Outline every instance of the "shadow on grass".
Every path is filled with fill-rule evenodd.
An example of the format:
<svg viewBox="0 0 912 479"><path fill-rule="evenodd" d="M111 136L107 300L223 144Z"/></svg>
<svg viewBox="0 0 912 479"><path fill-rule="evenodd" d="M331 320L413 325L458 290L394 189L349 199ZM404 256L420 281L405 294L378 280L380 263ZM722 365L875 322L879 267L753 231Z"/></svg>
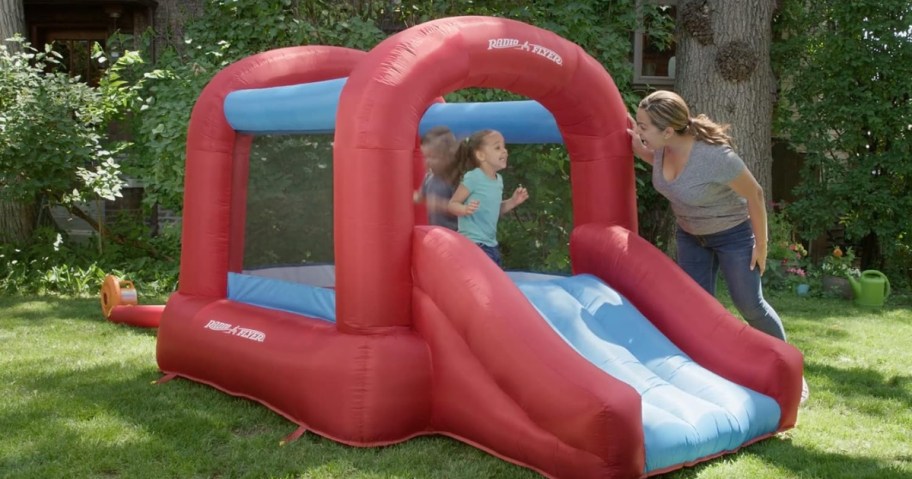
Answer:
<svg viewBox="0 0 912 479"><path fill-rule="evenodd" d="M908 473L893 467L881 460L867 457L861 457L838 453L823 451L795 445L789 438L779 438L757 446L763 446L762 451L759 447L756 456L768 464L781 468L787 469L794 472L787 477L801 478L843 479L908 479Z"/></svg>
<svg viewBox="0 0 912 479"><path fill-rule="evenodd" d="M866 402L871 399L890 400L897 400L902 402L908 407L912 408L912 376L902 375L886 376L875 369L852 367L854 368L842 369L826 364L809 361L806 365L806 371L813 377L824 377L829 380L828 389L841 398L864 400Z"/></svg>
<svg viewBox="0 0 912 479"><path fill-rule="evenodd" d="M736 458L740 455L751 456L775 468L791 471L783 476L792 479L909 479L908 472L901 471L879 459L823 451L795 445L787 433L750 446L730 457ZM690 468L655 477L658 479L696 479L709 468L716 467L713 460ZM907 462L912 456L896 458L900 461Z"/></svg>

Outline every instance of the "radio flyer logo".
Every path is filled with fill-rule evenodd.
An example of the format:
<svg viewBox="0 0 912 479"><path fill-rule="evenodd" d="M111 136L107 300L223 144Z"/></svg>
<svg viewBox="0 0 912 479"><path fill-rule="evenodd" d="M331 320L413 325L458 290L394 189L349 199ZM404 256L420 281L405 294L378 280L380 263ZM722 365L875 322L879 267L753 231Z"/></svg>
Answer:
<svg viewBox="0 0 912 479"><path fill-rule="evenodd" d="M553 62L558 65L562 65L563 61L561 56L556 52L544 46L528 42L529 41L521 42L519 39L507 38L488 39L488 50L501 49L517 49L541 56Z"/></svg>
<svg viewBox="0 0 912 479"><path fill-rule="evenodd" d="M203 327L206 329L231 335L257 342L264 342L266 337L265 333L257 330L231 325L231 324L213 320L211 320Z"/></svg>

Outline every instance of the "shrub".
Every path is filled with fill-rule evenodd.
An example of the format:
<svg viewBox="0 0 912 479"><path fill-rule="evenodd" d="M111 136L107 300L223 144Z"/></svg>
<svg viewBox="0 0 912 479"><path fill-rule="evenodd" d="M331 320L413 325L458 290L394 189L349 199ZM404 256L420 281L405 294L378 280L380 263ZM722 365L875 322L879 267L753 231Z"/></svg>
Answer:
<svg viewBox="0 0 912 479"><path fill-rule="evenodd" d="M821 272L825 275L841 277L845 277L851 275L856 276L860 273L855 264L855 255L852 247L846 248L845 252L837 245L830 254L823 259L821 266Z"/></svg>
<svg viewBox="0 0 912 479"><path fill-rule="evenodd" d="M162 296L176 290L178 274L178 262L150 258L145 251L118 245L99 253L91 243L68 241L65 235L51 228L38 228L31 244L21 247L0 243L0 294L57 295L71 297L90 297L97 296L105 275L111 273L134 282L144 295ZM177 258L178 242L176 232L169 231L160 236L149 240L151 246L173 258Z"/></svg>
<svg viewBox="0 0 912 479"><path fill-rule="evenodd" d="M143 62L136 52L126 52L104 72L96 88L60 69L61 56L47 44L41 52L19 37L10 40L21 45L21 50L12 53L0 44L0 145L0 198L8 201L27 202L40 198L50 205L61 205L91 223L91 217L79 209L80 202L98 197L112 200L121 194L120 166L114 158L130 146L129 142L112 140L107 135L107 129L112 122L122 118L132 108L143 80L128 81L128 70ZM102 63L108 61L97 44L93 50L93 60Z"/></svg>

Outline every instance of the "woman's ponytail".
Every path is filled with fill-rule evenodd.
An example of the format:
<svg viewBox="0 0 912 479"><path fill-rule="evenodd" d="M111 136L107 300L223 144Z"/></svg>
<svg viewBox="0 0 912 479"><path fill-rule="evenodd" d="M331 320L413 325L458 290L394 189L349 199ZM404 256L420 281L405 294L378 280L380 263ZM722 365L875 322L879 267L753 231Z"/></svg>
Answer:
<svg viewBox="0 0 912 479"><path fill-rule="evenodd" d="M659 89L646 97L639 103L639 108L643 110L649 115L652 122L660 131L670 127L679 135L691 134L697 139L711 144L732 146L732 139L726 132L729 126L717 124L704 114L692 117L685 101L676 93Z"/></svg>

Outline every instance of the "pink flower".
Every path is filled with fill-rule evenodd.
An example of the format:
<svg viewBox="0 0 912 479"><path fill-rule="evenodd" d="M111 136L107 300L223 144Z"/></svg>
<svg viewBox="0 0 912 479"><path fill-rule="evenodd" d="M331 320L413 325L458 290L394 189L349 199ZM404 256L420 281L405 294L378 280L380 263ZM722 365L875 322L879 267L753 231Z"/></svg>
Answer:
<svg viewBox="0 0 912 479"><path fill-rule="evenodd" d="M796 275L800 277L806 277L806 273L804 269L791 267L791 268L786 269L788 273Z"/></svg>

